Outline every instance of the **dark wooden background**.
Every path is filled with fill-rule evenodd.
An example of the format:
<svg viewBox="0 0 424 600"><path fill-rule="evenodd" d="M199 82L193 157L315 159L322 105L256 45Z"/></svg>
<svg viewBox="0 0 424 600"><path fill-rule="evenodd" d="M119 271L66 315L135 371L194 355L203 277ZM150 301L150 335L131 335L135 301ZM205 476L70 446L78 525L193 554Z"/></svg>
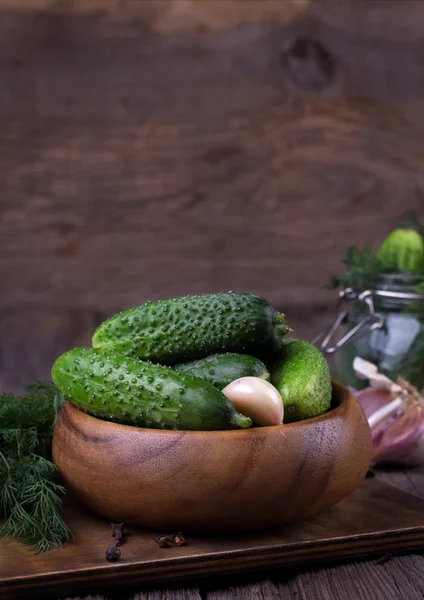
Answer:
<svg viewBox="0 0 424 600"><path fill-rule="evenodd" d="M323 288L329 276L341 270L340 259L349 243L378 243L410 208L423 214L424 158L424 2L408 0L361 1L267 0L0 0L0 373L0 389L18 390L24 381L48 377L51 363L72 336L75 344L88 343L94 327L105 316L122 307L165 296L226 290L258 292L286 313L297 335L309 339L333 316L335 295Z"/></svg>

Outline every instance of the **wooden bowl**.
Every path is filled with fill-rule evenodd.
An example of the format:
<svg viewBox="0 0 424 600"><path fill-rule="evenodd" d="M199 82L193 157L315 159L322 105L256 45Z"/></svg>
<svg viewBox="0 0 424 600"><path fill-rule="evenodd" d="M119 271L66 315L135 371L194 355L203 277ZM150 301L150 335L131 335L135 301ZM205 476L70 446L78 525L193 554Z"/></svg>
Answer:
<svg viewBox="0 0 424 600"><path fill-rule="evenodd" d="M116 522L122 521L160 530L216 532L235 530L252 530L279 526L316 513L336 503L353 491L363 480L371 461L371 434L366 418L359 403L346 387L333 382L333 408L325 415L293 424L226 431L171 431L140 428L116 424L95 418L66 403L59 414L53 437L53 458L68 487L79 500L95 511Z"/></svg>

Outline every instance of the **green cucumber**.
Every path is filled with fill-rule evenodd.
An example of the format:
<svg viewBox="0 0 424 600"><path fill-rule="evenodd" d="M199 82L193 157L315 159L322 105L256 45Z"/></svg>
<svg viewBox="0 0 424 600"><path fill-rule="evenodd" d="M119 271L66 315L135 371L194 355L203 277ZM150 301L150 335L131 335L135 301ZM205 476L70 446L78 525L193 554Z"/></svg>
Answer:
<svg viewBox="0 0 424 600"><path fill-rule="evenodd" d="M175 365L174 367L177 371L201 378L220 390L224 388L230 383L238 378L250 376L261 378L265 380L269 380L270 375L264 363L257 358L247 355L232 353L213 354L205 358Z"/></svg>
<svg viewBox="0 0 424 600"><path fill-rule="evenodd" d="M424 271L424 240L420 233L412 229L396 229L389 234L383 242L378 253L378 259L385 270L403 271L420 274Z"/></svg>
<svg viewBox="0 0 424 600"><path fill-rule="evenodd" d="M66 398L80 409L96 417L124 424L145 427L169 429L217 430L251 426L251 420L237 412L231 402L218 390L201 379L188 376L167 367L142 361L116 352L85 348L76 348L65 353L56 360L52 369L53 381Z"/></svg>
<svg viewBox="0 0 424 600"><path fill-rule="evenodd" d="M108 348L146 360L168 365L205 357L218 352L237 352L249 354L260 358L276 351L281 347L283 337L290 329L284 324L285 316L279 313L264 299L251 294L233 293L218 293L206 295L182 297L151 302L131 308L113 316L101 324L95 332L92 339L93 347Z"/></svg>
<svg viewBox="0 0 424 600"><path fill-rule="evenodd" d="M320 351L313 345L306 341L297 339L288 339L283 341L283 348L271 369L271 382L281 394L284 405L284 422L291 422L316 417L330 410L332 392L330 371L326 360Z"/></svg>

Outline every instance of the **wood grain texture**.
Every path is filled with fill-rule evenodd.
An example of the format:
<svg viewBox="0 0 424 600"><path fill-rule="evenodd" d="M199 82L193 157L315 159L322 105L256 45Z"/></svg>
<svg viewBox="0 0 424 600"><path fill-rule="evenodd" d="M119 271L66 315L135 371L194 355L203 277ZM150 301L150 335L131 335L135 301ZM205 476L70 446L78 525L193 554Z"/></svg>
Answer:
<svg viewBox="0 0 424 600"><path fill-rule="evenodd" d="M58 417L53 438L53 459L68 489L89 508L117 522L126 522L150 528L215 533L234 531L250 531L274 528L317 513L341 500L360 484L371 462L371 434L361 406L347 388L333 382L334 401L332 410L322 416L297 423L232 431L176 431L133 427L96 419L66 402Z"/></svg>
<svg viewBox="0 0 424 600"><path fill-rule="evenodd" d="M39 381L51 381L51 368L55 360L61 353L78 346L85 346L90 345L91 335L99 323L106 317L102 314L94 311L67 310L45 310L37 308L23 308L11 307L0 311L0 393L7 392L23 393L24 385Z"/></svg>
<svg viewBox="0 0 424 600"><path fill-rule="evenodd" d="M75 591L114 590L155 583L176 582L180 579L237 573L246 578L245 584L250 584L249 572L277 567L310 566L320 562L378 556L387 551L400 550L409 551L424 545L423 501L375 478L366 480L352 495L320 515L283 529L246 535L200 536L187 536L187 546L164 549L159 548L149 532L130 528L128 538L122 547L122 559L117 563L107 563L104 558L105 549L112 541L109 523L69 501L65 515L75 533L75 544L67 544L63 549L49 552L40 559L28 548L8 540L0 549L2 568L0 575L0 590L4 599L60 596L71 586ZM382 580L368 566L370 579L374 580L374 587L382 592L390 587L386 581ZM198 598L199 584L194 584L193 594L188 590L182 593L188 598ZM312 574L303 579L303 587L314 587ZM406 589L413 589L406 580ZM402 513L395 512L402 505ZM237 592L237 597L243 590L242 586Z"/></svg>
<svg viewBox="0 0 424 600"><path fill-rule="evenodd" d="M257 292L279 305L329 303L334 296L322 288L329 275L341 269L340 258L348 244L380 241L406 209L422 210L424 124L420 100L424 85L420 60L424 45L417 30L424 8L417 2L357 4L354 15L346 3L168 1L159 3L107 2L71 2L44 3L43 10L19 10L19 2L0 19L1 80L0 101L0 171L3 175L0 226L1 304L78 307L110 311L151 298L231 289Z"/></svg>

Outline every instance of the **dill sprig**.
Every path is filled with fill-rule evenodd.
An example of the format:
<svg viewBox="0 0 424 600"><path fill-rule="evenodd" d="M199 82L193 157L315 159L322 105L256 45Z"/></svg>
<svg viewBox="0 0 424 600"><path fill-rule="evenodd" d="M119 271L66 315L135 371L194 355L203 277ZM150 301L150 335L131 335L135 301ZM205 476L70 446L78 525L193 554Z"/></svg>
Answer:
<svg viewBox="0 0 424 600"><path fill-rule="evenodd" d="M18 537L22 543L33 545L38 553L59 545L71 538L71 533L60 514L62 499L67 490L60 484L56 467L51 461L51 445L54 426L59 411L64 400L62 395L52 383L38 383L27 387L25 395L19 398L11 394L0 394L0 515L5 521L0 530L0 535L4 537Z"/></svg>
<svg viewBox="0 0 424 600"><path fill-rule="evenodd" d="M328 286L332 289L343 287L350 287L356 290L362 290L375 287L379 277L385 270L378 259L376 250L372 246L367 246L361 249L354 245L346 249L346 253L342 261L345 266L344 274L331 277Z"/></svg>

